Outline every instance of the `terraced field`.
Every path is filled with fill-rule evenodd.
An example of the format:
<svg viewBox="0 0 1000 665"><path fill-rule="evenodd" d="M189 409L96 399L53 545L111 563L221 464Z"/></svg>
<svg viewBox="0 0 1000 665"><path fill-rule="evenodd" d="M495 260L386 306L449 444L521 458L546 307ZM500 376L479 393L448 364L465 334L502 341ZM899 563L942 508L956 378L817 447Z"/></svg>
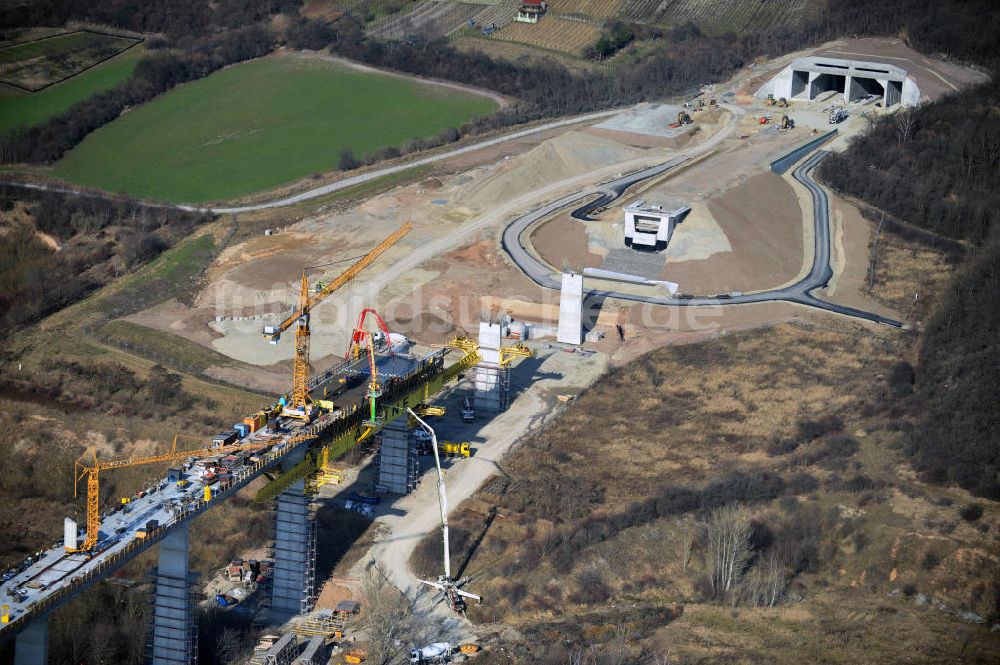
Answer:
<svg viewBox="0 0 1000 665"><path fill-rule="evenodd" d="M542 19L538 24L512 23L496 33L495 38L504 41L512 41L573 55L581 55L586 47L595 44L598 39L600 30L596 25L549 15Z"/></svg>
<svg viewBox="0 0 1000 665"><path fill-rule="evenodd" d="M143 52L142 46L138 46L70 78L38 92L29 92L6 86L0 86L0 135L21 126L30 127L66 110L76 103L96 93L110 88L127 79L131 74Z"/></svg>
<svg viewBox="0 0 1000 665"><path fill-rule="evenodd" d="M672 25L679 25L689 21L710 32L737 31L795 24L809 12L815 10L809 0L626 0L618 16L623 19L641 23Z"/></svg>
<svg viewBox="0 0 1000 665"><path fill-rule="evenodd" d="M549 11L553 13L570 14L578 14L600 19L613 17L618 12L623 0L548 0Z"/></svg>
<svg viewBox="0 0 1000 665"><path fill-rule="evenodd" d="M77 31L49 37L0 49L0 81L28 91L36 91L72 76L137 44L140 40L128 37L121 37L86 31Z"/></svg>
<svg viewBox="0 0 1000 665"><path fill-rule="evenodd" d="M418 5L411 11L406 14L388 17L384 20L374 22L368 29L369 34L384 39L402 39L410 37L419 37L430 39L447 35L465 26L470 19L483 11L485 5L437 0L429 0Z"/></svg>

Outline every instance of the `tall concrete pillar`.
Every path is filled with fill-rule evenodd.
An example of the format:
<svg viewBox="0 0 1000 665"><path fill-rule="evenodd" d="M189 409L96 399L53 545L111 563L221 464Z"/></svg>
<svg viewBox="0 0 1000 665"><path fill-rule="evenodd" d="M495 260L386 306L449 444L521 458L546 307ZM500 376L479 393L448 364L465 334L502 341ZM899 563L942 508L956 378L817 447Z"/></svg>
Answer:
<svg viewBox="0 0 1000 665"><path fill-rule="evenodd" d="M315 559L315 523L310 510L310 501L304 492L304 480L299 480L278 496L276 510L275 546L272 591L271 610L276 620L286 619L311 610L313 602Z"/></svg>
<svg viewBox="0 0 1000 665"><path fill-rule="evenodd" d="M488 412L497 413L503 411L507 408L509 392L509 380L507 370L500 365L500 351L503 334L503 324L494 322L485 321L480 323L479 341L479 352L482 359L475 369L475 383L474 392L476 409Z"/></svg>
<svg viewBox="0 0 1000 665"><path fill-rule="evenodd" d="M159 563L155 574L156 586L153 615L152 654L152 665L190 665L196 661L196 626L191 591L192 580L189 569L189 531L186 522L162 540L159 546Z"/></svg>
<svg viewBox="0 0 1000 665"><path fill-rule="evenodd" d="M17 635L15 646L15 656L14 661L15 665L45 665L48 661L48 649L49 635L47 619L47 614L30 624Z"/></svg>
<svg viewBox="0 0 1000 665"><path fill-rule="evenodd" d="M557 342L575 345L581 345L583 341L582 312L583 292L583 276L565 272L562 276L562 284L560 294L560 309L557 334Z"/></svg>

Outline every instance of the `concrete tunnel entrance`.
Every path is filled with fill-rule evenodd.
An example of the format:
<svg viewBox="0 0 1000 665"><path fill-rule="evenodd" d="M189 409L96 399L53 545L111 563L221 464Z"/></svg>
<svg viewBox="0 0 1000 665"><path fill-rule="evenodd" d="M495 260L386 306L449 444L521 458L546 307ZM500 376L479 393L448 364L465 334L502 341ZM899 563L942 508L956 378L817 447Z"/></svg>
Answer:
<svg viewBox="0 0 1000 665"><path fill-rule="evenodd" d="M813 81L811 85L810 98L814 99L818 96L826 92L833 91L840 93L844 93L846 84L846 76L826 73L820 73Z"/></svg>
<svg viewBox="0 0 1000 665"><path fill-rule="evenodd" d="M796 98L806 92L808 87L809 73L808 71L798 70L793 70L791 85L791 97Z"/></svg>
<svg viewBox="0 0 1000 665"><path fill-rule="evenodd" d="M885 97L885 90L882 84L878 81L874 79L857 77L853 77L851 81L851 88L849 101L853 101L864 98L870 95L874 95L878 97Z"/></svg>

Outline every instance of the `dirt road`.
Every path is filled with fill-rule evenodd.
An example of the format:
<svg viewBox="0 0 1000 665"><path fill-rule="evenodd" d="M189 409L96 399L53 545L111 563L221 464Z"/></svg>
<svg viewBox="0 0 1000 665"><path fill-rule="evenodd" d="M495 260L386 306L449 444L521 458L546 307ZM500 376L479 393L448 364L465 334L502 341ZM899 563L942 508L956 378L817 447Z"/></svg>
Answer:
<svg viewBox="0 0 1000 665"><path fill-rule="evenodd" d="M520 391L507 411L486 421L487 415L479 415L481 426L473 439L483 443L473 443L473 457L455 463L446 473L448 504L452 509L474 494L489 477L499 473L499 461L524 434L536 430L559 413L555 394L566 393L575 394L593 383L605 370L607 358L599 353L587 357L554 349L540 349L534 359L524 360L511 371L512 392ZM437 615L436 623L440 623L450 634L440 635L441 639L463 639L471 636L464 622L458 622L443 603L435 606L433 596L409 568L409 558L420 540L440 526L435 474L427 473L417 491L382 508L378 521L385 526L387 535L376 542L351 573L350 578L362 579L372 562L377 563L392 583L415 602L415 611L419 614L433 613ZM456 427L445 419L435 419L432 423L439 435L453 436ZM454 390L451 399L458 400L469 387L467 383ZM449 407L449 419L458 420L458 411Z"/></svg>

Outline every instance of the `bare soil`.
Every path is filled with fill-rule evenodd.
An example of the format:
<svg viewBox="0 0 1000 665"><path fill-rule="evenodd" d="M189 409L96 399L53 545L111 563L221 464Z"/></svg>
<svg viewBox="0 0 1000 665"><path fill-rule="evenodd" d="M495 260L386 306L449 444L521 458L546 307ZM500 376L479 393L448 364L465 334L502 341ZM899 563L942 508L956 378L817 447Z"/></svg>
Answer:
<svg viewBox="0 0 1000 665"><path fill-rule="evenodd" d="M687 293L710 294L721 292L761 290L781 285L797 275L801 266L803 249L802 212L795 192L786 180L769 172L762 172L708 202L708 208L729 241L733 251L718 253L703 261L668 262L660 276L682 285L682 290ZM682 223L675 233L679 236L685 231Z"/></svg>
<svg viewBox="0 0 1000 665"><path fill-rule="evenodd" d="M586 267L599 267L603 259L601 254L590 251L587 234L582 224L567 213L563 213L536 228L531 235L531 244L542 257L558 257L567 262L576 270ZM552 264L559 267L560 263L556 262Z"/></svg>

